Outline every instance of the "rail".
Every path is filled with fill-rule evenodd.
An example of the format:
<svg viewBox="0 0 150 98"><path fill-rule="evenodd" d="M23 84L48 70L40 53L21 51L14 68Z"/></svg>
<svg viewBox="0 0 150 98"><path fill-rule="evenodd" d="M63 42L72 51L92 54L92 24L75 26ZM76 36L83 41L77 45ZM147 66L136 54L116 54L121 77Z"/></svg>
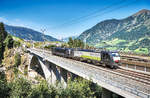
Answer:
<svg viewBox="0 0 150 98"><path fill-rule="evenodd" d="M120 74L116 72L109 71L107 69L101 68L96 67L98 66L93 67L92 65L77 61L72 60L64 58L51 55L49 51L44 51L44 54L40 53L43 51L39 50L30 50L30 49L28 50L32 52L32 53L36 53L35 54L40 56L41 57L45 58L45 59L54 63L62 65L60 67L66 68L64 69L71 71L69 70L73 70L73 74L74 73L80 76L84 76L84 78L89 79L90 79L90 75L93 82L94 82L98 83L103 82L115 87L119 88L119 89L123 90L140 97L143 98L150 98L150 91L149 89L146 91L145 92L141 90L139 90L135 87L142 88L143 90L143 84L139 87L138 84L134 86L129 86L134 84L131 84L134 83L136 83L135 81L127 78ZM128 84L126 80L130 81L131 82L132 82L130 85L126 85ZM140 82L136 82L138 83ZM71 65L73 66L70 66ZM116 76L115 74L116 73Z"/></svg>

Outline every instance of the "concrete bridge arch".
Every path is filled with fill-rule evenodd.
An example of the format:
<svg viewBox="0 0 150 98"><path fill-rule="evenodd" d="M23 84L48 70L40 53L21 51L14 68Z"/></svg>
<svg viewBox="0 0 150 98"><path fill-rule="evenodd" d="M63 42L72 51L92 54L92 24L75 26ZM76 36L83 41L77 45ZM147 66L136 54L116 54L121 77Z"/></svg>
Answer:
<svg viewBox="0 0 150 98"><path fill-rule="evenodd" d="M39 73L37 74L39 74L43 77L45 78L45 74L44 74L43 70L39 61L39 58L37 56L33 55L32 54L31 59L29 65L29 69L35 70L35 71Z"/></svg>
<svg viewBox="0 0 150 98"><path fill-rule="evenodd" d="M37 72L46 79L48 83L52 84L56 84L56 82L61 82L62 85L66 87L67 83L67 70L64 69L59 67L56 65L46 60L45 60L42 58L36 55L30 55L29 69L32 69L36 71Z"/></svg>

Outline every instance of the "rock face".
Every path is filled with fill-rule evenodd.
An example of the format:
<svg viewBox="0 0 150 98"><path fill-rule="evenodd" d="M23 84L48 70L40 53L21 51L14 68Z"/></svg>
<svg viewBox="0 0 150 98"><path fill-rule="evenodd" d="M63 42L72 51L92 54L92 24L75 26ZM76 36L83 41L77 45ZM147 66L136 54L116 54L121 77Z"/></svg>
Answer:
<svg viewBox="0 0 150 98"><path fill-rule="evenodd" d="M42 41L46 40L47 41L59 41L59 40L48 35L43 35L42 33L28 28L22 27L13 26L5 25L5 28L7 32L14 36L27 40Z"/></svg>
<svg viewBox="0 0 150 98"><path fill-rule="evenodd" d="M131 16L127 17L127 18L119 20L115 19L107 20L101 22L97 24L93 27L92 28L85 31L81 34L78 38L82 40L88 36L87 41L87 43L94 45L95 45L100 42L106 40L111 40L116 38L124 40L138 40L143 37L149 36L150 38L150 10L146 10L144 9L140 11Z"/></svg>

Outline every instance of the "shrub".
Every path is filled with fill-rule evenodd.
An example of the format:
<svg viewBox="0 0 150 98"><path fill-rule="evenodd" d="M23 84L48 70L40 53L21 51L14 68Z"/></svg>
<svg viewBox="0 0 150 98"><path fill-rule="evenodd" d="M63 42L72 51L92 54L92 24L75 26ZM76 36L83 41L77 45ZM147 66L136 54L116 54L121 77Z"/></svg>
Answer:
<svg viewBox="0 0 150 98"><path fill-rule="evenodd" d="M66 88L60 87L57 86L57 87L52 86L47 83L46 80L41 81L40 84L34 85L33 83L33 86L30 82L23 78L15 78L12 82L8 83L7 82L2 74L1 76L0 74L0 98L4 98L8 97L13 98L101 98L101 88L97 85L91 82L84 79L76 79L73 81L68 81L67 87Z"/></svg>
<svg viewBox="0 0 150 98"><path fill-rule="evenodd" d="M13 48L13 45L14 41L11 35L8 35L5 40L4 43L5 43L5 47L9 48L7 49Z"/></svg>
<svg viewBox="0 0 150 98"><path fill-rule="evenodd" d="M101 98L102 90L102 88L98 85L94 83L90 82L89 87L90 85L91 90L94 92L93 96L97 98Z"/></svg>
<svg viewBox="0 0 150 98"><path fill-rule="evenodd" d="M31 85L31 83L25 79L23 78L17 78L12 82L10 84L11 89L10 96L12 98L25 98L29 96L32 90Z"/></svg>
<svg viewBox="0 0 150 98"><path fill-rule="evenodd" d="M15 63L14 67L18 67L21 63L21 57L19 53L16 53L15 58Z"/></svg>
<svg viewBox="0 0 150 98"><path fill-rule="evenodd" d="M9 97L10 88L9 87L6 79L5 76L4 72L0 72L0 98L5 98Z"/></svg>
<svg viewBox="0 0 150 98"><path fill-rule="evenodd" d="M17 75L18 77L18 73L19 71L17 67L15 67L14 66L13 71L16 77Z"/></svg>
<svg viewBox="0 0 150 98"><path fill-rule="evenodd" d="M13 46L16 47L20 47L21 45L22 44L18 41L14 41Z"/></svg>
<svg viewBox="0 0 150 98"><path fill-rule="evenodd" d="M94 93L92 92L89 85L90 83L91 82L83 79L77 79L73 81L69 81L67 85L67 88L61 90L60 95L59 93L60 98L66 97L67 98L67 97L72 98L87 98L92 97Z"/></svg>
<svg viewBox="0 0 150 98"><path fill-rule="evenodd" d="M3 43L0 43L0 64L3 58L4 52L4 47Z"/></svg>
<svg viewBox="0 0 150 98"><path fill-rule="evenodd" d="M30 96L30 98L55 98L56 94L57 94L57 90L53 87L48 85L48 83L44 80L42 81L41 82L41 83L33 88L32 92Z"/></svg>

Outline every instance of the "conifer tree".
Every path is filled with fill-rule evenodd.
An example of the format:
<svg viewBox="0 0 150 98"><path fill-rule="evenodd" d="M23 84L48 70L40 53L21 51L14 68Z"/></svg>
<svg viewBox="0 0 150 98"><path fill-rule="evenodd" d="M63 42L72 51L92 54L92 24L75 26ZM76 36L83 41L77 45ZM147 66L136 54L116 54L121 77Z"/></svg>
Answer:
<svg viewBox="0 0 150 98"><path fill-rule="evenodd" d="M7 36L7 32L5 31L4 24L2 23L0 23L0 42L3 42Z"/></svg>
<svg viewBox="0 0 150 98"><path fill-rule="evenodd" d="M3 57L3 53L5 48L4 43L3 43L5 39L7 36L7 32L5 31L4 24L2 23L0 23L0 64Z"/></svg>

